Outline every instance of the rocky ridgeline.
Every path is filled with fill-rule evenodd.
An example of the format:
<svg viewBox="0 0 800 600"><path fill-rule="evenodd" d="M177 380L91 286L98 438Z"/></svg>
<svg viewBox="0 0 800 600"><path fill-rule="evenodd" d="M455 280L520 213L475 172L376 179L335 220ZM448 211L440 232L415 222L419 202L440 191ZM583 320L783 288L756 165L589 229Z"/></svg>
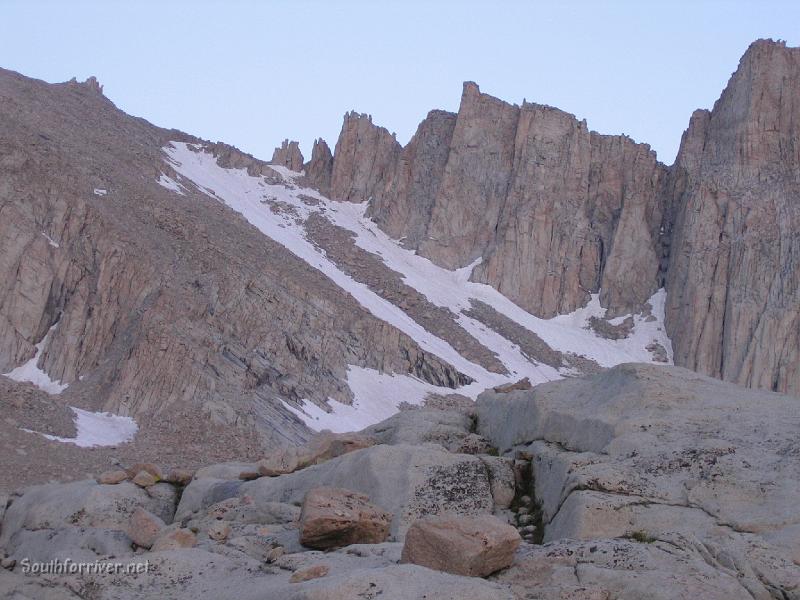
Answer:
<svg viewBox="0 0 800 600"><path fill-rule="evenodd" d="M0 500L1 596L33 598L259 598L348 600L352 598L521 600L529 598L600 599L623 598L800 599L800 473L797 399L773 394L749 391L676 368L624 364L597 375L529 388L524 384L482 394L474 410L424 408L404 411L357 434L322 434L300 449L275 453L256 463L221 463L191 472L167 472L147 463L103 474L95 480L30 487ZM147 573L116 575L23 575L23 561L66 559L150 564Z"/></svg>
<svg viewBox="0 0 800 600"><path fill-rule="evenodd" d="M787 48L784 43L760 40L750 46L714 108L693 114L673 167L660 164L649 147L624 136L601 135L588 129L586 122L555 108L526 102L517 107L481 92L475 83L465 83L458 114L432 110L405 148L367 115L347 113L333 156L320 143L305 168L309 182L339 201L370 202L367 211L387 233L443 267L458 268L482 260L472 273L472 280L490 284L535 315L549 317L585 306L589 294L598 291L611 316L639 311L656 289L666 286L668 292L667 325L674 346L676 364L743 385L800 394L800 203L798 138L800 117L800 48Z"/></svg>

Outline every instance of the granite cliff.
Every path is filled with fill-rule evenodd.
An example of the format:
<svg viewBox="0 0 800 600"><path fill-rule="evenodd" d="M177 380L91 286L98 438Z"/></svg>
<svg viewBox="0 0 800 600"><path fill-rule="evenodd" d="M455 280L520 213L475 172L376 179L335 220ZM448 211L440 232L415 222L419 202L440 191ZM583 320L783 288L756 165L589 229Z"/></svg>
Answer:
<svg viewBox="0 0 800 600"><path fill-rule="evenodd" d="M675 347L675 363L743 385L799 394L800 386L800 310L798 128L800 120L800 49L761 39L750 46L714 109L693 114L674 166L661 164L649 147L624 136L602 135L589 130L586 123L558 109L526 102L517 107L482 93L474 83L465 83L458 114L432 110L404 149L365 115L348 114L329 168L314 159L306 167L313 183L322 173L334 173L333 199L370 203L366 212L390 235L442 267L455 269L476 263L471 280L490 284L520 306L541 318L566 313L585 305L594 292L612 317L640 309L657 289L666 287L669 299L667 326Z"/></svg>

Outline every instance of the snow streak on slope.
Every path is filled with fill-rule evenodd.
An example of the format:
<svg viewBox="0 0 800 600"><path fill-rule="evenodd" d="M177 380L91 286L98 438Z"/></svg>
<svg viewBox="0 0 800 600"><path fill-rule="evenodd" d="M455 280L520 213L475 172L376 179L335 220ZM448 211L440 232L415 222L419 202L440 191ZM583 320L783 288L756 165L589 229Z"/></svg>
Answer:
<svg viewBox="0 0 800 600"><path fill-rule="evenodd" d="M29 433L37 433L50 440L66 443L71 443L81 447L115 446L133 439L138 430L138 426L132 418L119 416L103 412L91 412L75 407L70 407L75 414L75 423L77 432L75 438L60 437L26 429Z"/></svg>
<svg viewBox="0 0 800 600"><path fill-rule="evenodd" d="M264 178L251 176L243 169L224 169L201 146L175 142L164 149L174 170L204 193L234 209L262 232L323 273L352 296L368 311L407 334L425 350L448 362L475 382L456 391L473 398L486 388L528 377L535 384L573 374L567 366L558 369L532 361L515 344L484 324L464 314L475 300L485 303L524 329L536 334L553 350L585 356L605 368L624 362L654 362L652 353L645 347L655 342L664 347L671 363L672 355L671 344L663 328L665 292L661 290L650 299L653 316L634 315L634 329L626 339L610 340L596 335L588 326L590 317L603 317L606 311L599 305L599 294L594 294L586 307L552 319L540 319L522 309L490 286L468 281L474 265L453 271L441 268L391 239L364 215L366 204L331 201L314 190L299 187L295 181L300 174L278 166L272 168L286 180L285 184L270 184ZM448 342L427 331L398 307L343 271L306 237L305 222L313 214L318 214L354 234L357 246L381 258L388 268L402 275L405 283L423 294L432 304L452 310L462 328L495 354L508 370L508 375L493 373L461 356ZM400 402L421 403L429 393L451 394L450 388L438 388L408 375L390 375L352 366L348 372L348 383L356 398L352 406L331 402L332 412L327 412L307 401L301 410L289 407L313 429L327 428L339 431L357 429L380 420L395 412Z"/></svg>
<svg viewBox="0 0 800 600"><path fill-rule="evenodd" d="M430 394L452 393L453 390L432 385L412 376L380 373L374 370L350 365L348 369L347 382L355 398L351 406L332 399L328 400L333 412L327 412L313 403L306 401L301 411L287 404L287 408L315 430L327 429L336 433L359 430L390 417L398 411L402 402L418 406Z"/></svg>
<svg viewBox="0 0 800 600"><path fill-rule="evenodd" d="M48 339L52 331L57 326L57 322L48 331L42 340L35 346L36 352L32 358L22 365L5 374L5 376L15 381L22 382L30 382L40 389L52 395L60 394L69 385L53 381L48 374L38 367L38 361L41 353L47 344Z"/></svg>

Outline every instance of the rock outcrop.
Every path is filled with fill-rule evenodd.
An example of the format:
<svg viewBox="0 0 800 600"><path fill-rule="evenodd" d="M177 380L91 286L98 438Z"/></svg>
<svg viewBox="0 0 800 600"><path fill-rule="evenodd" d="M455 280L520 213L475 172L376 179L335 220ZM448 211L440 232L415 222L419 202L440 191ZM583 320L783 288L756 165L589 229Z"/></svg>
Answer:
<svg viewBox="0 0 800 600"><path fill-rule="evenodd" d="M698 543L735 572L741 585L756 597L791 597L800 593L797 548L800 543L800 509L794 499L800 491L800 465L796 459L797 398L747 390L679 368L628 364L591 377L541 385L532 390L501 394L486 392L478 400L478 430L501 449L522 449L532 460L532 494L540 506L545 543L562 539L592 540L625 537L645 544L662 542L690 552Z"/></svg>
<svg viewBox="0 0 800 600"><path fill-rule="evenodd" d="M302 171L304 162L303 156L299 148L298 142L285 139L280 147L276 148L273 153L271 164L282 166L297 172Z"/></svg>
<svg viewBox="0 0 800 600"><path fill-rule="evenodd" d="M456 121L456 115L445 111L435 110L429 113L399 157L391 183L384 194L375 195L366 212L391 236L402 241L406 247L416 248L426 238L433 207L441 185L450 152L451 142Z"/></svg>
<svg viewBox="0 0 800 600"><path fill-rule="evenodd" d="M303 167L306 175L306 180L309 185L317 189L324 195L329 196L331 187L331 181L333 169L333 155L328 145L322 138L315 140L310 161Z"/></svg>
<svg viewBox="0 0 800 600"><path fill-rule="evenodd" d="M744 385L800 395L800 170L800 49L769 41L758 41L749 48L712 111L698 111L693 115L673 168L674 220L668 278L667 327L673 341L676 364Z"/></svg>
<svg viewBox="0 0 800 600"><path fill-rule="evenodd" d="M352 112L345 115L343 126L335 148L330 191L331 197L336 200L359 202L365 201L383 192L391 179L396 161L402 150L394 135L384 128L374 125L370 115Z"/></svg>

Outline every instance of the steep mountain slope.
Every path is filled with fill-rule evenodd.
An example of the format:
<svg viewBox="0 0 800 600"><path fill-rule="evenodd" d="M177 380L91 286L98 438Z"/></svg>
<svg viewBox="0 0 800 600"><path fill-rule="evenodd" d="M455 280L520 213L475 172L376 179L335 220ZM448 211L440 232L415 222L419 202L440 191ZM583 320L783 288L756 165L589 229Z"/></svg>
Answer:
<svg viewBox="0 0 800 600"><path fill-rule="evenodd" d="M666 286L669 297L668 330L674 341L676 364L749 386L800 394L800 312L798 124L800 120L800 49L761 39L749 48L714 110L694 114L675 165L667 169L647 147L624 136L598 135L573 116L553 108L524 102L519 108L482 93L474 83L466 83L458 115L435 110L423 121L410 143L402 150L386 130L373 125L369 116L348 114L332 159L321 153L305 167L312 185L334 178L333 199L369 203L368 212L385 232L444 268L460 268L479 260L470 280L487 283L533 314L547 318L583 307L594 292L611 316L638 311L657 289Z"/></svg>
<svg viewBox="0 0 800 600"><path fill-rule="evenodd" d="M626 361L670 361L671 349L663 325L664 293L653 293L650 304L632 316L607 321L595 295L585 307L552 319L536 318L491 287L469 281L473 265L454 271L440 267L391 239L363 214L366 204L334 202L304 185L303 175L286 167L300 165L299 148L287 142L277 150L272 167L222 143L214 144L125 115L104 97L97 81L49 85L3 70L0 74L0 316L0 373L4 373L4 406L26 395L27 381L54 395L42 403L44 416L51 409L54 418L2 423L2 438L21 451L47 452L38 433L50 435L48 444L100 439L85 424L113 423L120 436L101 439L104 445L124 444L135 433L133 446L163 456L183 451L206 460L258 455L266 447L299 442L321 427L343 430L367 425L393 414L403 402L414 404L454 394L475 398L484 388L528 378L533 383L594 371ZM367 194L363 183L382 178L399 148L388 133L376 133L385 148L366 169L355 173L347 194ZM313 159L331 165L330 150L319 142ZM348 118L356 136L373 131L352 114ZM333 170L328 185L336 191L349 179ZM64 425L64 411L74 406L75 426Z"/></svg>
<svg viewBox="0 0 800 600"><path fill-rule="evenodd" d="M94 82L49 85L2 70L0 84L0 373L11 373L34 357L37 376L58 383L64 404L134 417L143 430L170 424L160 442L227 456L258 453L263 445L286 444L306 438L309 430L285 408L281 400L323 402L329 397L348 403L353 396L345 381L349 365L387 373L413 374L425 382L446 388L468 381L455 368L425 351L407 335L364 310L350 295L282 246L265 237L218 201L190 186L181 188L172 180L162 147L170 140L198 141L182 133L163 130L118 111ZM254 161L227 146L209 146L227 163Z"/></svg>

